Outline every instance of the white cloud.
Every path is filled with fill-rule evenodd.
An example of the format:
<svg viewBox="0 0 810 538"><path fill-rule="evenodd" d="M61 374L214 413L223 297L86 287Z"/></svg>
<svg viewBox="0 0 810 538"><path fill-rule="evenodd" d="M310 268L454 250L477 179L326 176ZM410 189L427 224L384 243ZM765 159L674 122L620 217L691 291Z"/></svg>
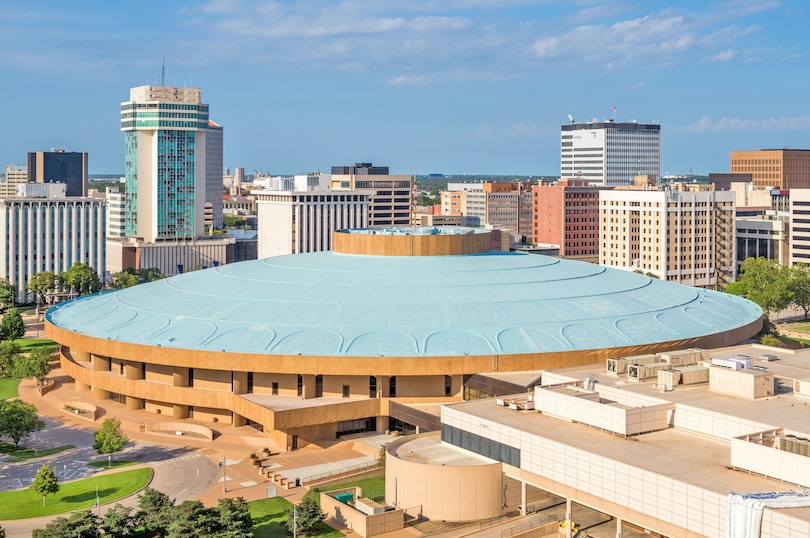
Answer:
<svg viewBox="0 0 810 538"><path fill-rule="evenodd" d="M527 122L529 123L519 122L508 127L504 132L504 137L511 137L522 138L535 136L538 132L538 126L536 122Z"/></svg>
<svg viewBox="0 0 810 538"><path fill-rule="evenodd" d="M722 52L706 57L704 61L710 62L727 61L731 60L737 56L738 50L728 49Z"/></svg>
<svg viewBox="0 0 810 538"><path fill-rule="evenodd" d="M744 131L793 131L806 130L810 129L810 116L801 115L799 116L788 117L782 116L756 120L757 119L732 118L724 117L716 121L712 120L710 116L703 116L698 121L679 130L684 130L694 132L721 132Z"/></svg>

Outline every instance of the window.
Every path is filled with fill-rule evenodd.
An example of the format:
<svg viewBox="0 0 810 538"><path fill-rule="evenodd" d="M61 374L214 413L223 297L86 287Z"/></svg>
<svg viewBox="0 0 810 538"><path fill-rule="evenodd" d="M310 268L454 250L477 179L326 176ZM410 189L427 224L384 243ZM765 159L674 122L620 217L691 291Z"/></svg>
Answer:
<svg viewBox="0 0 810 538"><path fill-rule="evenodd" d="M277 382L272 382L271 388L272 392L272 395L278 395L279 391L279 383Z"/></svg>
<svg viewBox="0 0 810 538"><path fill-rule="evenodd" d="M396 397L396 376L391 376L389 379L389 397Z"/></svg>
<svg viewBox="0 0 810 538"><path fill-rule="evenodd" d="M345 398L349 398L350 396L350 385L343 385L342 388L342 397Z"/></svg>
<svg viewBox="0 0 810 538"><path fill-rule="evenodd" d="M254 379L254 373L252 372L248 372L247 375L247 383L246 392L249 394L253 393Z"/></svg>
<svg viewBox="0 0 810 538"><path fill-rule="evenodd" d="M297 394L300 398L303 394L303 377L300 373L297 377Z"/></svg>
<svg viewBox="0 0 810 538"><path fill-rule="evenodd" d="M445 375L445 396L452 396L452 377L448 375Z"/></svg>
<svg viewBox="0 0 810 538"><path fill-rule="evenodd" d="M323 395L323 376L321 375L317 375L315 379L315 397L322 397Z"/></svg>
<svg viewBox="0 0 810 538"><path fill-rule="evenodd" d="M377 380L376 376L369 376L369 397L372 398L376 398L377 394Z"/></svg>
<svg viewBox="0 0 810 538"><path fill-rule="evenodd" d="M189 368L188 375L188 387L193 387L194 385L194 368Z"/></svg>

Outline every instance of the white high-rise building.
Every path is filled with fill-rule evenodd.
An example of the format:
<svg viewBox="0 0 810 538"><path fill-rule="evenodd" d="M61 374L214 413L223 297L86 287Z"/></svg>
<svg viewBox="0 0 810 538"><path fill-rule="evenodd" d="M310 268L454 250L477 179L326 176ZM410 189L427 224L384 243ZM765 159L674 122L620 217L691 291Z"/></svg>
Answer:
<svg viewBox="0 0 810 538"><path fill-rule="evenodd" d="M20 290L20 300L30 300L24 289L33 274L49 270L56 274L66 271L75 263L85 263L94 269L103 282L105 267L105 232L106 223L105 200L98 198L70 197L64 196L64 185L60 185L62 196L53 196L54 185L30 185L30 193L36 192L37 197L23 196L0 199L0 232L8 239L0 244L0 278L5 278Z"/></svg>
<svg viewBox="0 0 810 538"><path fill-rule="evenodd" d="M257 192L258 233L258 255L260 259L272 256L332 250L332 232L341 229L368 227L370 218L370 203L375 191L346 190L342 191L322 190L312 191L273 191Z"/></svg>
<svg viewBox="0 0 810 538"><path fill-rule="evenodd" d="M121 104L121 129L126 134L125 159L126 235L148 242L194 238L205 233L204 218L208 179L207 138L210 131L208 104L202 102L200 89L164 86L141 86L130 89L130 100ZM217 175L222 173L221 158Z"/></svg>
<svg viewBox="0 0 810 538"><path fill-rule="evenodd" d="M614 186L633 185L634 176L645 175L660 179L660 124L623 123L606 120L602 122L592 120L583 124L574 122L561 126L560 176L564 178L581 178L587 180L591 185Z"/></svg>

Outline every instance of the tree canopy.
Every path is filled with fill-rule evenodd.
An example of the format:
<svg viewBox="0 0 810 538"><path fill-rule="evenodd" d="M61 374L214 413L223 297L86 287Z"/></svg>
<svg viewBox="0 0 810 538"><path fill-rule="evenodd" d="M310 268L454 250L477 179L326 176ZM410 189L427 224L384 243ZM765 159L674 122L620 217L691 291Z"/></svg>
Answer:
<svg viewBox="0 0 810 538"><path fill-rule="evenodd" d="M14 306L16 300L18 295L18 289L10 283L8 279L0 279L0 311L5 311L10 307Z"/></svg>
<svg viewBox="0 0 810 538"><path fill-rule="evenodd" d="M305 497L297 508L297 521L294 522L294 508L285 508L286 519L285 522L289 532L293 532L294 524L299 534L309 534L325 519L326 515L321 509L316 499L308 497Z"/></svg>
<svg viewBox="0 0 810 538"><path fill-rule="evenodd" d="M89 265L82 263L76 263L65 272L61 273L59 278L62 283L67 289L80 295L90 294L99 292L102 287L101 281L95 271Z"/></svg>
<svg viewBox="0 0 810 538"><path fill-rule="evenodd" d="M21 338L25 335L25 325L20 313L15 307L5 312L0 323L0 337L4 340L15 340Z"/></svg>
<svg viewBox="0 0 810 538"><path fill-rule="evenodd" d="M791 269L780 265L777 260L769 260L762 257L747 259L743 264L736 285L727 287L727 292L743 296L759 305L767 317L772 312L781 310L787 307L793 302L789 284L791 276Z"/></svg>
<svg viewBox="0 0 810 538"><path fill-rule="evenodd" d="M124 433L121 428L121 421L117 418L106 418L103 422L99 430L94 433L94 442L92 446L99 454L108 455L111 467L112 455L120 452L129 441L128 437Z"/></svg>
<svg viewBox="0 0 810 538"><path fill-rule="evenodd" d="M0 341L0 376L6 377L12 375L13 368L19 357L22 351L20 345L13 341L7 340L4 341Z"/></svg>
<svg viewBox="0 0 810 538"><path fill-rule="evenodd" d="M54 350L49 348L38 348L28 353L28 356L18 355L12 367L12 373L13 377L22 379L31 378L35 378L40 386L50 371L50 358Z"/></svg>
<svg viewBox="0 0 810 538"><path fill-rule="evenodd" d="M41 429L46 425L38 417L36 408L32 405L19 400L7 400L0 402L0 437L4 437L10 439L14 444L18 448L22 440L26 438L37 429Z"/></svg>
<svg viewBox="0 0 810 538"><path fill-rule="evenodd" d="M45 464L39 469L32 483L29 487L29 489L43 495L43 507L46 503L46 495L56 493L60 488L54 471Z"/></svg>
<svg viewBox="0 0 810 538"><path fill-rule="evenodd" d="M36 295L38 304L42 303L42 299L50 292L54 291L57 287L58 283L58 279L57 275L50 271L44 271L33 275L32 275L26 287L28 291Z"/></svg>
<svg viewBox="0 0 810 538"><path fill-rule="evenodd" d="M113 274L113 286L117 289L125 288L144 283L166 278L159 268L144 268L140 269L128 268L120 272Z"/></svg>

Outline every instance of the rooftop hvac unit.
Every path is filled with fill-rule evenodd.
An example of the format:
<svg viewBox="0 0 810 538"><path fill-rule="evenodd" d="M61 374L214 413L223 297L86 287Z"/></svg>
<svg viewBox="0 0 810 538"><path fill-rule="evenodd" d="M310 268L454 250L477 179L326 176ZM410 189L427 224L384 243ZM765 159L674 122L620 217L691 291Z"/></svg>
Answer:
<svg viewBox="0 0 810 538"><path fill-rule="evenodd" d="M653 378L657 378L658 371L663 370L670 369L671 365L664 362L655 363L638 365L632 365L628 367L628 380L641 381Z"/></svg>

